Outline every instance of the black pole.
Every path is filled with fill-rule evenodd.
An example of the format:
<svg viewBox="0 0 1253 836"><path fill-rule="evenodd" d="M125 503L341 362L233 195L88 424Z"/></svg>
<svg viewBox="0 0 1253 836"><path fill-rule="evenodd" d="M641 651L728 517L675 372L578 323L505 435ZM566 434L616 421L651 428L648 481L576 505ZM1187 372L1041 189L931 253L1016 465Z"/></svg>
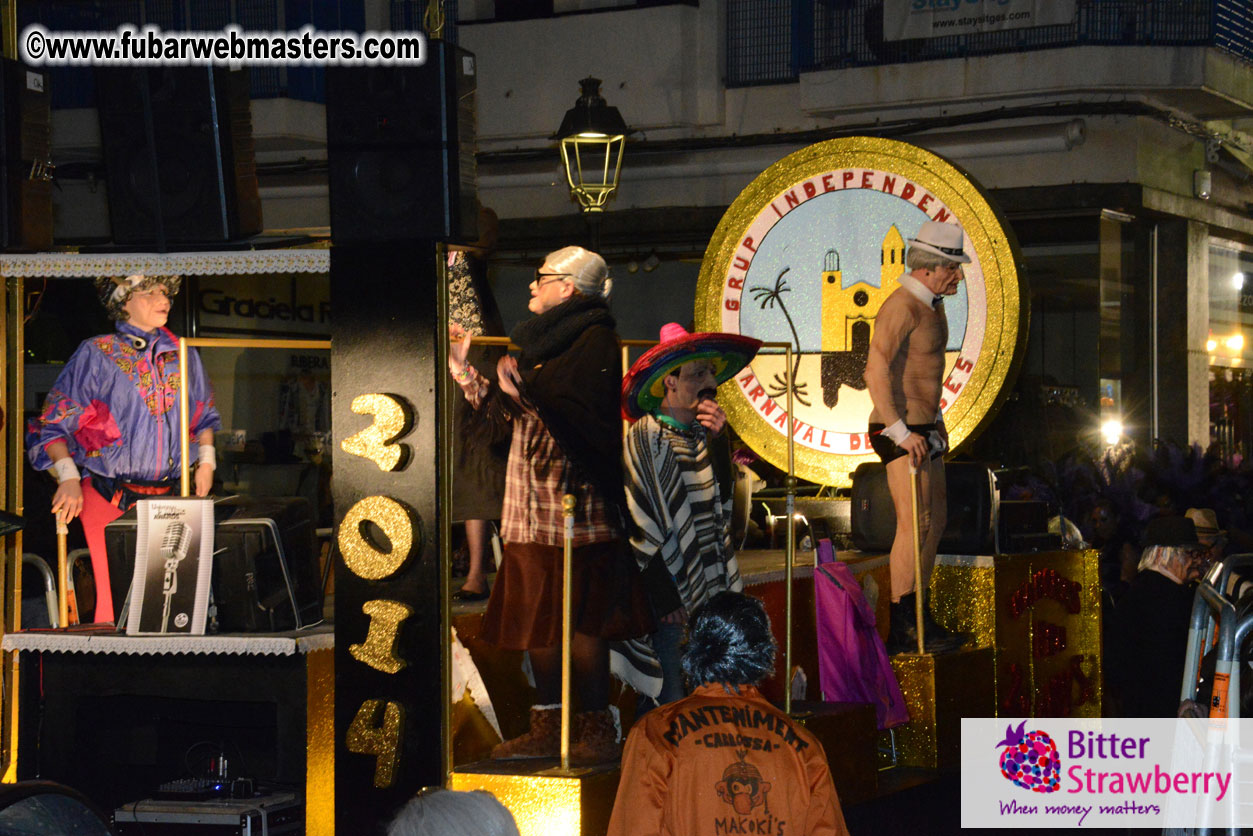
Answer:
<svg viewBox="0 0 1253 836"><path fill-rule="evenodd" d="M601 220L603 216L603 212L595 212L585 211L584 216L587 222L588 232L589 249L594 252L600 253L601 243Z"/></svg>

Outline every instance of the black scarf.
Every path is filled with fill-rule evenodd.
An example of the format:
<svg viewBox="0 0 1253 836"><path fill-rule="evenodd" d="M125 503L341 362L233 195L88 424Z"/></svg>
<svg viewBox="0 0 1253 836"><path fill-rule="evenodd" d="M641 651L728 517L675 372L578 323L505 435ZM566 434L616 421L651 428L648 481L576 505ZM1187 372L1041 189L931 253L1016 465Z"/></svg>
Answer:
<svg viewBox="0 0 1253 836"><path fill-rule="evenodd" d="M575 295L554 308L520 323L513 330L509 338L522 350L519 359L519 370L529 370L566 351L580 335L590 327L599 324L614 329L615 322L604 299L598 296Z"/></svg>

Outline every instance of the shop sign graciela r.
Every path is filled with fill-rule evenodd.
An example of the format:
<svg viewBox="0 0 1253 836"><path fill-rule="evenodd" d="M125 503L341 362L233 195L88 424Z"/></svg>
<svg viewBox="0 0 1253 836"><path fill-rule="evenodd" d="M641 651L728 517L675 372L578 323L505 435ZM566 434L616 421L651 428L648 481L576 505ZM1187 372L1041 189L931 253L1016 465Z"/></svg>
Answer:
<svg viewBox="0 0 1253 836"><path fill-rule="evenodd" d="M762 173L736 199L721 220L704 256L697 290L695 320L699 331L724 331L792 345L793 415L787 413L788 368L783 348L764 348L751 365L722 387L720 399L734 428L759 455L779 467L786 467L786 432L795 436L797 475L817 483L846 486L859 462L875 460L866 431L872 404L862 376L879 306L899 285L908 241L927 220L961 224L965 234L964 251L972 257L957 295L945 301L949 332L941 406L953 448L975 435L996 411L1018 366L1026 335L1029 296L1019 277L1013 236L975 183L950 163L924 149L894 140L855 137L821 142L791 154Z"/></svg>

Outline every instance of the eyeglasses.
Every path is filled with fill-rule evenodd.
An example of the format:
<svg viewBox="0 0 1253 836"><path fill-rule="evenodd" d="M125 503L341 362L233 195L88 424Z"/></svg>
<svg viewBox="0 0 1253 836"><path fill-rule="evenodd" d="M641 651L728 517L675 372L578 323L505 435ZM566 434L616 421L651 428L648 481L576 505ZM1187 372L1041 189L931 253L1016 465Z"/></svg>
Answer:
<svg viewBox="0 0 1253 836"><path fill-rule="evenodd" d="M537 290L542 287L545 283L558 279L571 278L570 274L560 273L543 273L537 268L533 282L536 286Z"/></svg>

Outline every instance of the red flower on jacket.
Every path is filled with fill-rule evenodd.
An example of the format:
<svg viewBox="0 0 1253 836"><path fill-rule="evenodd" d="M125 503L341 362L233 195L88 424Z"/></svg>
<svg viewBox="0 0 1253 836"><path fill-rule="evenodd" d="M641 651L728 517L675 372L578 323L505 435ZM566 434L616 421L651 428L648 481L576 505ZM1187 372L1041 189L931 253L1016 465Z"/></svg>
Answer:
<svg viewBox="0 0 1253 836"><path fill-rule="evenodd" d="M83 411L78 428L74 433L75 439L82 448L89 453L112 445L121 438L120 430L106 403L94 398Z"/></svg>

